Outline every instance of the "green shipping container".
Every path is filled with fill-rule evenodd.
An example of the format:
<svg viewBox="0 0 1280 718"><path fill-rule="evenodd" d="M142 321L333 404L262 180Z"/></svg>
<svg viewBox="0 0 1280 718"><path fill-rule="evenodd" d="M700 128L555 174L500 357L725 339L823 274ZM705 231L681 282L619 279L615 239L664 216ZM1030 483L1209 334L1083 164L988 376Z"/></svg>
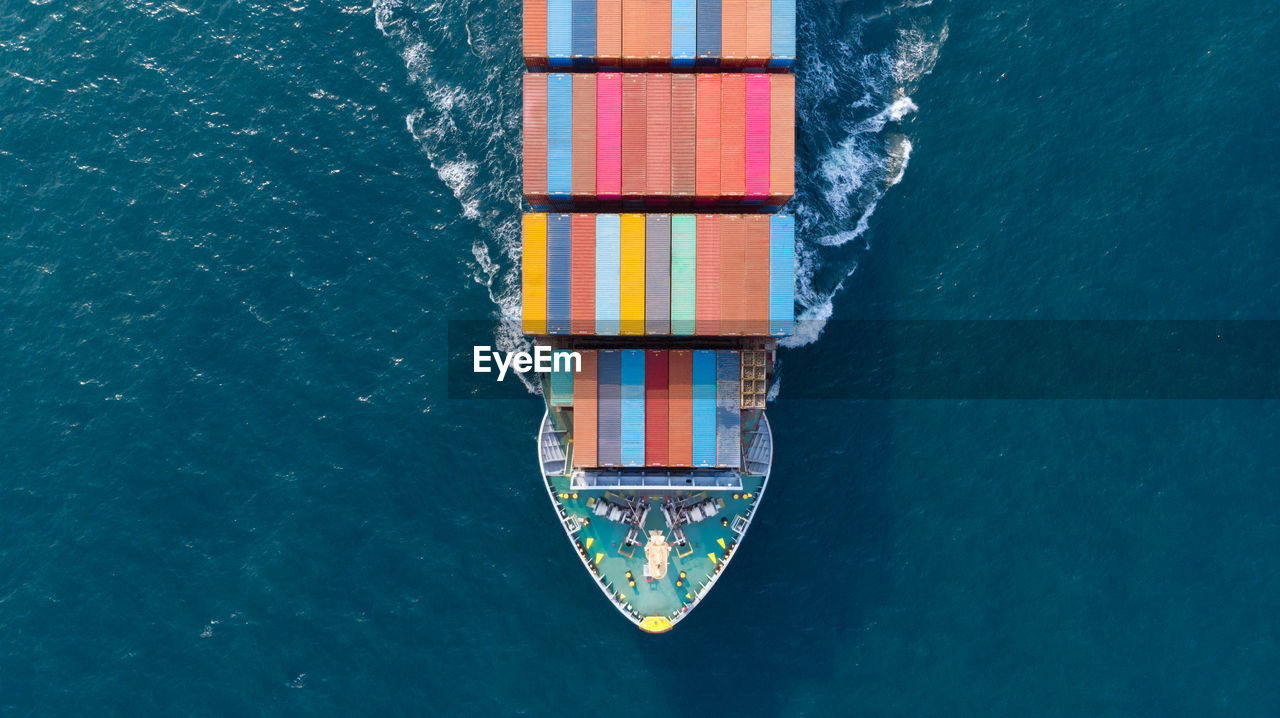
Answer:
<svg viewBox="0 0 1280 718"><path fill-rule="evenodd" d="M694 215L672 215L671 225L671 334L687 336L693 335L695 330L696 286L696 223Z"/></svg>
<svg viewBox="0 0 1280 718"><path fill-rule="evenodd" d="M569 356L570 352L562 350L553 351L553 369L559 367L566 370L552 371L550 375L550 402L552 406L573 406L574 378L574 373L571 369Z"/></svg>

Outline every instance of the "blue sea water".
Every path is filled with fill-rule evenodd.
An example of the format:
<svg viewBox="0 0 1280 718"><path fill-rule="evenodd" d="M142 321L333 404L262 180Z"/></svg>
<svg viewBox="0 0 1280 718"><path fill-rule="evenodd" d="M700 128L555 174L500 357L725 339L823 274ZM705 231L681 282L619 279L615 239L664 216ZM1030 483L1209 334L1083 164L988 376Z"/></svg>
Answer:
<svg viewBox="0 0 1280 718"><path fill-rule="evenodd" d="M770 413L778 449L768 496L731 568L693 615L665 637L643 636L597 594L555 522L533 463L540 400L513 384L507 401L450 400L445 385L447 322L518 313L519 3L50 1L0 7L0 715L620 715L1280 715L1280 668L1280 408L1275 401L788 401L788 386L825 387L840 397L849 319L1280 319L1280 266L1280 19L1271 3L1112 2L801 2L799 130L800 303L807 331L781 353L781 384Z"/></svg>

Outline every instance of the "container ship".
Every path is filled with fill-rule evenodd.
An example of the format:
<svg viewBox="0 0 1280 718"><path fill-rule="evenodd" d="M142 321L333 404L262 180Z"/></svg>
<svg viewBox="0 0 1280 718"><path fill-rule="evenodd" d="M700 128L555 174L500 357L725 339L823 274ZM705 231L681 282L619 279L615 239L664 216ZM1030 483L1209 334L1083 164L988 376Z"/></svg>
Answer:
<svg viewBox="0 0 1280 718"><path fill-rule="evenodd" d="M795 220L781 211L794 193L795 0L526 0L523 10L523 194L531 209L522 217L522 332L554 352L554 371L540 375L546 408L537 437L538 462L553 508L575 552L600 590L621 613L647 633L668 632L706 596L742 543L770 480L774 441L764 408L775 365L777 342L794 331Z"/></svg>

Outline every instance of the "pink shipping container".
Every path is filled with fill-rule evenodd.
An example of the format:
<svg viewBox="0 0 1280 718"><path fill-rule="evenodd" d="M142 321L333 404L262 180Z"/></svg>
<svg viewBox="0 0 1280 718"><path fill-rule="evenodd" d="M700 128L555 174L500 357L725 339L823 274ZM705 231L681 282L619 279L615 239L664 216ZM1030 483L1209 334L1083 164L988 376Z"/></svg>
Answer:
<svg viewBox="0 0 1280 718"><path fill-rule="evenodd" d="M720 215L710 214L701 214L696 217L695 291L695 333L699 335L717 335L722 333L721 326L720 267L721 263L720 250Z"/></svg>
<svg viewBox="0 0 1280 718"><path fill-rule="evenodd" d="M572 186L572 196L576 199L586 199L596 196L596 75L583 73L572 75L572 150L571 154L572 166L571 176Z"/></svg>
<svg viewBox="0 0 1280 718"><path fill-rule="evenodd" d="M646 151L646 76L642 73L626 73L622 78L622 197L640 198L645 194Z"/></svg>
<svg viewBox="0 0 1280 718"><path fill-rule="evenodd" d="M645 186L648 199L664 200L671 195L671 75L664 73L647 74L646 100L647 106L646 129L646 167Z"/></svg>
<svg viewBox="0 0 1280 718"><path fill-rule="evenodd" d="M770 83L768 74L746 74L745 100L746 104L745 131L745 173L744 192L746 200L763 201L769 194L770 168Z"/></svg>
<svg viewBox="0 0 1280 718"><path fill-rule="evenodd" d="M602 73L597 75L596 152L596 191L599 199L616 200L621 198L621 75L617 73Z"/></svg>
<svg viewBox="0 0 1280 718"><path fill-rule="evenodd" d="M544 203L548 200L547 171L547 74L525 73L523 78L523 174L524 194L532 203Z"/></svg>

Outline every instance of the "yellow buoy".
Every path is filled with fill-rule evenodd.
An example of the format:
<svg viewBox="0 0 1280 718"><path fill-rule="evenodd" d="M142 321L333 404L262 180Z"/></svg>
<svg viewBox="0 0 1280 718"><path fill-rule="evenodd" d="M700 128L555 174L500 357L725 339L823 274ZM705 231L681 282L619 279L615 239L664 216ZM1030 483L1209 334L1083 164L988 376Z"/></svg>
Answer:
<svg viewBox="0 0 1280 718"><path fill-rule="evenodd" d="M682 585L682 581L678 580L677 581L676 583L677 587L683 586Z"/></svg>

